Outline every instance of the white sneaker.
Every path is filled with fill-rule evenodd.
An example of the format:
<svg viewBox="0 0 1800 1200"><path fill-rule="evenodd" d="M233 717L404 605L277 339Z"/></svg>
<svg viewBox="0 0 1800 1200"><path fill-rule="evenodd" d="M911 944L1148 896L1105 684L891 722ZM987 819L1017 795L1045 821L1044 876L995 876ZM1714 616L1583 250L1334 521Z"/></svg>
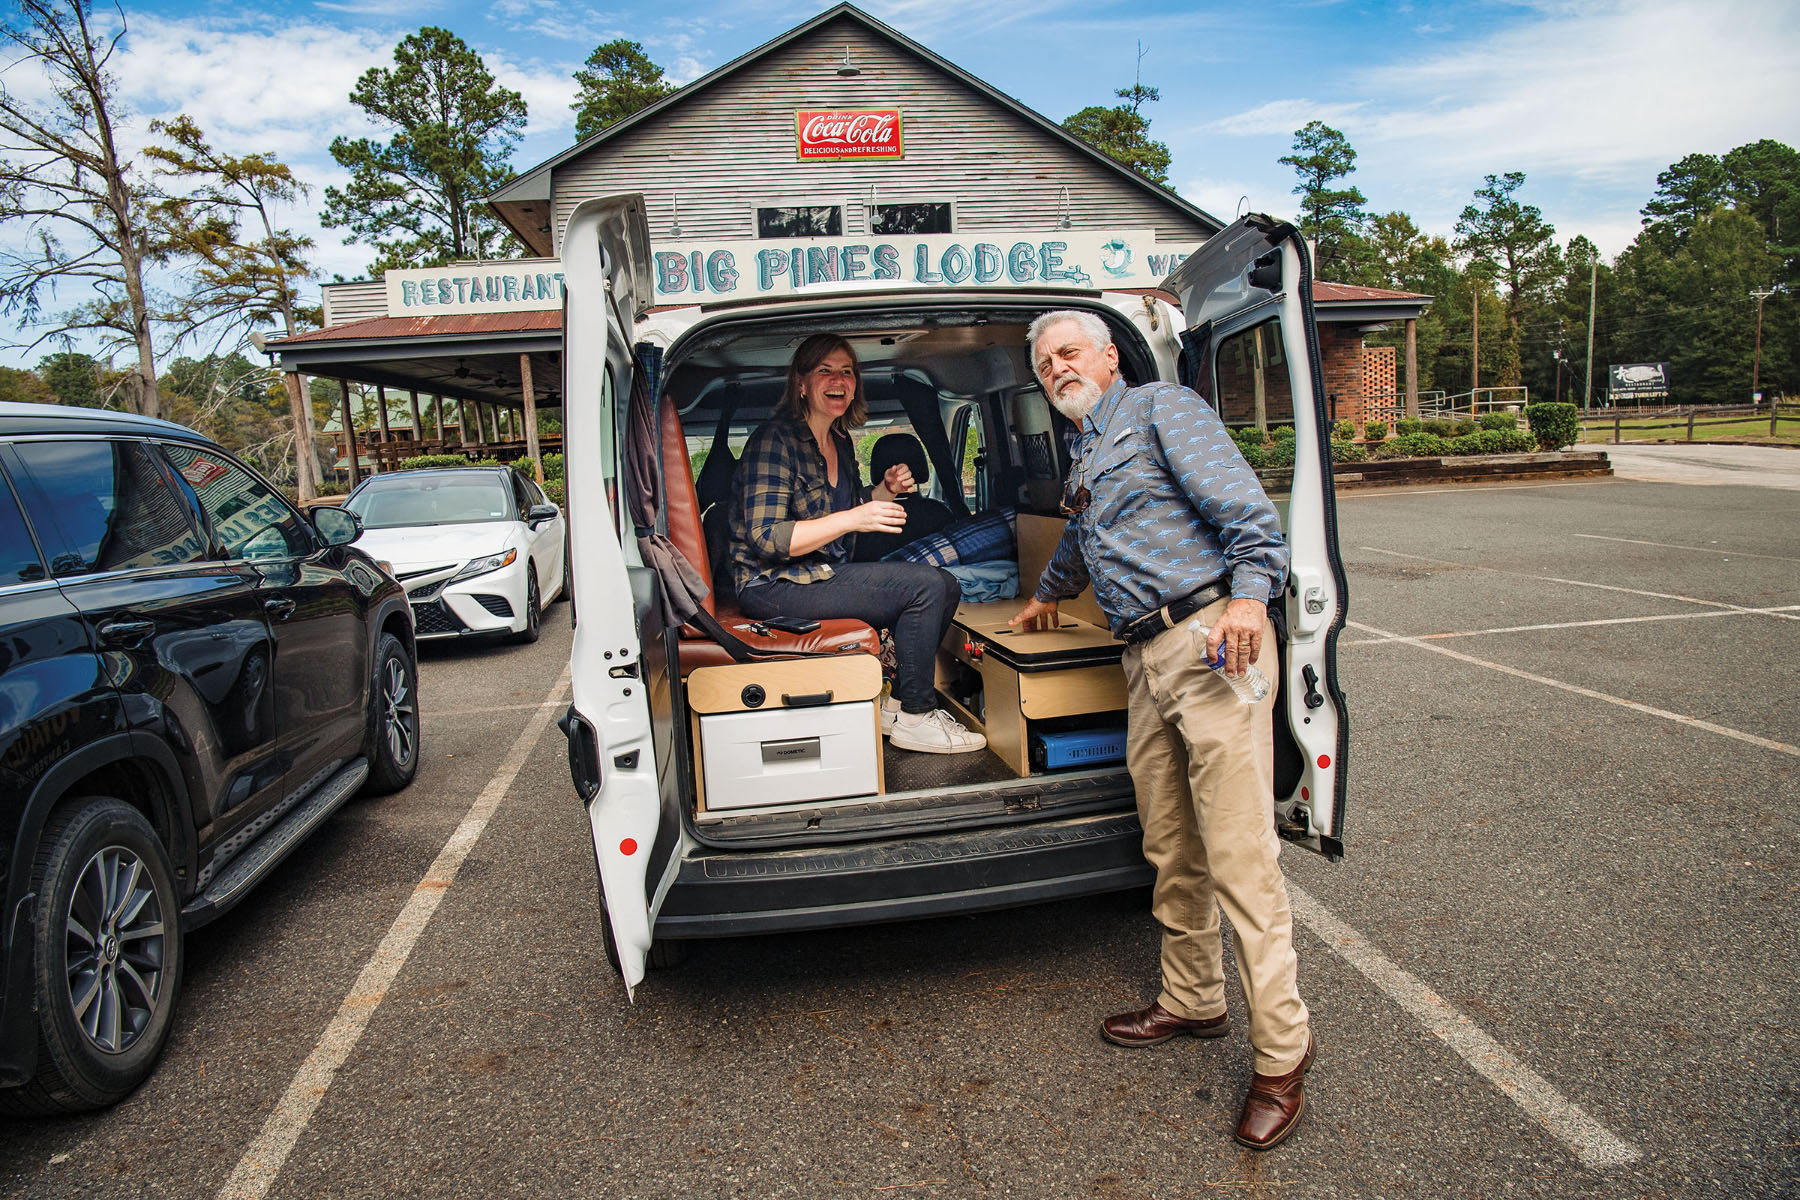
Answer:
<svg viewBox="0 0 1800 1200"><path fill-rule="evenodd" d="M881 729L884 736L890 734L903 710L899 701L890 696L883 699L881 707Z"/></svg>
<svg viewBox="0 0 1800 1200"><path fill-rule="evenodd" d="M897 719L889 735L891 744L896 748L926 753L955 754L982 750L987 744L985 736L969 730L944 710L939 709L914 719Z"/></svg>

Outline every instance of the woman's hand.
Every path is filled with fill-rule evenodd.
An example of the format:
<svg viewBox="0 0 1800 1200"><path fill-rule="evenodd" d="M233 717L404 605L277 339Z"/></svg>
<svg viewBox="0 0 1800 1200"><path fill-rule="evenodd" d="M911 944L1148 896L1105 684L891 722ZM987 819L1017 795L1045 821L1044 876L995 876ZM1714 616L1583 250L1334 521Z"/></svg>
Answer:
<svg viewBox="0 0 1800 1200"><path fill-rule="evenodd" d="M916 491L916 484L909 467L904 463L896 463L888 468L883 474L881 486L885 489L889 498L896 497L904 493Z"/></svg>
<svg viewBox="0 0 1800 1200"><path fill-rule="evenodd" d="M906 524L906 512L902 506L892 501L872 500L846 511L853 523L848 528L854 532L899 532Z"/></svg>

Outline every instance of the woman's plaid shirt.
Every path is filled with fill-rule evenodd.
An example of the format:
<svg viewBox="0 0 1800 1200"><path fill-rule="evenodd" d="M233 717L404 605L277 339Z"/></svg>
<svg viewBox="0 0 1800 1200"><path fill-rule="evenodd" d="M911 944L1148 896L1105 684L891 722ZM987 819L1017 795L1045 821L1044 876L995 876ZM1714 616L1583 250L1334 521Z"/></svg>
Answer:
<svg viewBox="0 0 1800 1200"><path fill-rule="evenodd" d="M827 477L825 460L805 422L777 417L764 423L748 440L737 468L730 512L732 579L737 590L772 579L805 584L832 577L834 563L848 561L854 536L841 538L796 559L789 553L795 522L828 516L832 511L832 490ZM847 435L833 431L841 470L849 470L859 499L868 498Z"/></svg>

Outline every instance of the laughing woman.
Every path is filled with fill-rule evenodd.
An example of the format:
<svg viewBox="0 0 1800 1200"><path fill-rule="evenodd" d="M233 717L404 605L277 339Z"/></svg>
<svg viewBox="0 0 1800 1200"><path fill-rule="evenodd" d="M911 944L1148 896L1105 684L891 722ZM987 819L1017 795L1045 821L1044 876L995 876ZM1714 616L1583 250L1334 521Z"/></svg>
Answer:
<svg viewBox="0 0 1800 1200"><path fill-rule="evenodd" d="M774 416L753 434L743 452L730 512L733 575L743 613L752 617L854 618L891 631L898 663L891 696L883 705L882 724L895 748L945 754L980 750L986 741L934 705L933 672L936 652L960 600L960 586L948 572L923 564L850 561L857 533L894 533L903 528L907 514L895 498L916 488L907 465L895 463L873 487L863 488L849 433L867 417L860 372L851 344L839 336L821 334L802 341L790 365L786 390Z"/></svg>

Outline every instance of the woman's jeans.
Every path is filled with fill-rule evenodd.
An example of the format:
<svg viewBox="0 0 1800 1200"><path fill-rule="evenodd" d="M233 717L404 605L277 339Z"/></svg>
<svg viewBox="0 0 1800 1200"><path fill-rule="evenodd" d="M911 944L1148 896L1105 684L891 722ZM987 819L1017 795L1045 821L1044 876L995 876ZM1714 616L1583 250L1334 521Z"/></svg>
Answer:
<svg viewBox="0 0 1800 1200"><path fill-rule="evenodd" d="M925 714L934 708L934 672L936 653L960 601L960 586L953 576L940 568L910 562L835 563L833 578L807 583L772 581L742 589L738 600L744 615L759 619L778 616L857 619L891 632L898 664L892 692L906 713Z"/></svg>

